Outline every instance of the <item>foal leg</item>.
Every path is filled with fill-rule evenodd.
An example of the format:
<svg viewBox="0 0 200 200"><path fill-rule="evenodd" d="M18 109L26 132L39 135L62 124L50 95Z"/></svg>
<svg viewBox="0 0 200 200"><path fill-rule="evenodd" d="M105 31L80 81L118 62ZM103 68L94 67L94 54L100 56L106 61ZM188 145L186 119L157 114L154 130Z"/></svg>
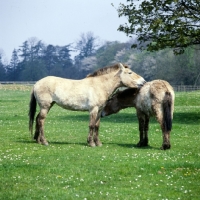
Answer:
<svg viewBox="0 0 200 200"><path fill-rule="evenodd" d="M145 115L144 131L143 136L143 144L144 146L148 146L148 137L149 123L149 116Z"/></svg>
<svg viewBox="0 0 200 200"><path fill-rule="evenodd" d="M138 147L140 147L144 146L143 141L144 134L144 130L145 120L143 116L139 116L139 113L137 113L139 124L139 136L140 140L139 141L137 144Z"/></svg>
<svg viewBox="0 0 200 200"><path fill-rule="evenodd" d="M98 146L102 146L102 144L98 136L99 136L99 130L100 118L99 116L95 125L94 134L94 141L97 147Z"/></svg>
<svg viewBox="0 0 200 200"><path fill-rule="evenodd" d="M36 128L34 138L39 144L48 145L48 143L45 138L44 135L44 124L46 116L48 112L48 110L46 109L41 109L39 114L37 115L36 120Z"/></svg>
<svg viewBox="0 0 200 200"><path fill-rule="evenodd" d="M161 151L162 150L170 149L171 148L170 139L170 131L166 131L165 128L165 126L164 128L162 124L161 126L163 137L163 143L161 147Z"/></svg>
<svg viewBox="0 0 200 200"><path fill-rule="evenodd" d="M171 148L170 141L170 131L167 131L165 128L163 120L164 120L163 113L161 112L156 112L156 118L158 122L160 125L162 132L163 141L162 145L160 149L163 150L169 149Z"/></svg>
<svg viewBox="0 0 200 200"><path fill-rule="evenodd" d="M145 115L138 111L137 113L139 124L140 140L137 145L139 147L141 147L148 146L148 135L149 121L149 117L146 115Z"/></svg>

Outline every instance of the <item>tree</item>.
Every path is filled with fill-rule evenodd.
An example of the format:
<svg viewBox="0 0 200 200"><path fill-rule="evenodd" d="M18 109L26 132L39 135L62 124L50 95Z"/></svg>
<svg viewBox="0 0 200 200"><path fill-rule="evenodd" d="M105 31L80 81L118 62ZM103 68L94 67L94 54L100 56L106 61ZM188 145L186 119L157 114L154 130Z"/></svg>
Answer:
<svg viewBox="0 0 200 200"><path fill-rule="evenodd" d="M49 44L46 48L45 53L44 59L45 61L46 67L48 71L48 75L52 75L52 71L55 65L58 61L57 51L55 46Z"/></svg>
<svg viewBox="0 0 200 200"><path fill-rule="evenodd" d="M67 45L61 47L57 46L59 59L59 62L63 68L65 68L72 67L73 65L70 52L73 51L69 48L71 48L71 44Z"/></svg>
<svg viewBox="0 0 200 200"><path fill-rule="evenodd" d="M12 55L10 63L7 67L7 71L8 79L14 81L16 81L18 78L19 74L21 70L18 64L19 64L18 54L16 49L14 49L12 53Z"/></svg>
<svg viewBox="0 0 200 200"><path fill-rule="evenodd" d="M2 62L2 56L0 52L0 79L1 81L5 80L5 68Z"/></svg>
<svg viewBox="0 0 200 200"><path fill-rule="evenodd" d="M25 61L25 62L29 60L30 56L30 50L28 41L26 41L21 45L23 46L20 46L19 52L20 52L22 53L18 56L22 57L23 61Z"/></svg>
<svg viewBox="0 0 200 200"><path fill-rule="evenodd" d="M139 5L133 0L126 0L130 3L128 5L120 4L118 10L119 17L124 16L128 18L128 23L119 26L118 30L126 33L130 37L134 34L136 35L139 42L139 44L133 44L132 46L133 48L146 49L149 51L156 51L168 47L173 48L175 54L179 54L183 53L186 47L193 45L200 44L200 4L200 0L147 0L139 1Z"/></svg>
<svg viewBox="0 0 200 200"><path fill-rule="evenodd" d="M41 40L39 40L35 37L32 37L28 39L28 41L30 52L30 60L32 61L37 60L43 56L45 50L45 46Z"/></svg>
<svg viewBox="0 0 200 200"><path fill-rule="evenodd" d="M115 42L107 42L96 51L97 65L98 68L102 67L118 62L125 62L125 55L120 55L122 56L116 55L120 52L118 51L123 51L125 49L130 49L130 45L127 43L121 43L117 41L113 41Z"/></svg>
<svg viewBox="0 0 200 200"><path fill-rule="evenodd" d="M95 56L89 56L91 57L87 57L82 60L81 64L82 70L83 70L87 71L88 74L88 71L92 70L94 70L97 64L97 60Z"/></svg>
<svg viewBox="0 0 200 200"><path fill-rule="evenodd" d="M44 66L43 62L39 61L40 60L37 60L33 61L28 61L25 68L24 69L20 74L19 80L24 81L37 81L42 78L46 76L47 75L46 68Z"/></svg>
<svg viewBox="0 0 200 200"><path fill-rule="evenodd" d="M80 37L80 40L77 41L75 49L79 51L79 53L77 57L76 56L76 60L77 58L81 60L82 59L86 57L93 56L96 51L96 49L98 46L97 41L96 43L97 37L94 37L93 33L91 32L89 32L85 34L82 33Z"/></svg>

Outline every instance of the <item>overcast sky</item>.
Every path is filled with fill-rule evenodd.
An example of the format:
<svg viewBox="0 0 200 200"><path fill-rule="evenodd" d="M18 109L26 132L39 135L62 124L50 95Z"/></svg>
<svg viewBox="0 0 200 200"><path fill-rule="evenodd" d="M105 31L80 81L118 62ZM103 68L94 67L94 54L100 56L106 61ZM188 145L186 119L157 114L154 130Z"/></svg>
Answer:
<svg viewBox="0 0 200 200"><path fill-rule="evenodd" d="M126 22L126 18L119 18L116 9L111 4L112 2L117 9L120 2L126 4L126 0L0 0L0 49L4 54L4 58L7 58L9 62L13 51L23 44L22 43L32 37L35 37L47 44L58 45L66 45L70 43L75 42L79 39L81 33L93 32L94 36L98 36L103 41L116 41L124 42L129 39L125 33L117 31L118 26Z"/></svg>

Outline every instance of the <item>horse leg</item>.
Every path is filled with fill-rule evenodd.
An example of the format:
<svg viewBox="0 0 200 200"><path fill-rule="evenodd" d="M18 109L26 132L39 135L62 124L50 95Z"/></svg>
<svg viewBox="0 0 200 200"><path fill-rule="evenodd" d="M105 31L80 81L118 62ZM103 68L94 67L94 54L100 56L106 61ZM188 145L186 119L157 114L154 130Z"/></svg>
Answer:
<svg viewBox="0 0 200 200"><path fill-rule="evenodd" d="M34 138L39 144L48 145L48 143L45 138L44 135L44 124L46 116L48 112L48 110L46 109L41 109L39 114L37 115L36 120L36 128Z"/></svg>
<svg viewBox="0 0 200 200"><path fill-rule="evenodd" d="M163 141L162 145L160 149L163 150L169 149L171 148L170 141L170 131L166 130L165 126L164 125L164 120L163 113L161 112L156 112L156 118L158 122L160 125L162 132Z"/></svg>
<svg viewBox="0 0 200 200"><path fill-rule="evenodd" d="M34 138L39 144L40 142L39 140L38 142L39 134L40 134L39 131L39 124L38 123L39 113L36 118L35 132Z"/></svg>
<svg viewBox="0 0 200 200"><path fill-rule="evenodd" d="M170 149L171 148L170 139L170 131L165 130L165 126L164 128L163 124L161 124L162 133L163 137L163 143L160 149L163 150Z"/></svg>
<svg viewBox="0 0 200 200"><path fill-rule="evenodd" d="M95 129L95 125L96 121L97 112L93 111L91 112L90 113L90 118L89 129L89 133L87 138L87 142L89 146L94 147L96 146L95 141L94 143L93 133Z"/></svg>
<svg viewBox="0 0 200 200"><path fill-rule="evenodd" d="M144 129L143 142L143 146L148 146L148 137L149 123L149 116L145 115Z"/></svg>
<svg viewBox="0 0 200 200"><path fill-rule="evenodd" d="M90 125L89 126L89 133L87 138L87 142L89 146L94 147L96 146L94 142L93 137L94 126Z"/></svg>
<svg viewBox="0 0 200 200"><path fill-rule="evenodd" d="M100 118L99 116L95 125L94 132L94 141L97 147L98 146L102 146L102 144L98 136L99 136L99 128L100 122Z"/></svg>
<svg viewBox="0 0 200 200"><path fill-rule="evenodd" d="M139 123L139 125L140 139L137 145L139 147L149 146L148 145L148 136L149 120L149 116L148 116L144 114L138 110L137 111L137 115Z"/></svg>
<svg viewBox="0 0 200 200"><path fill-rule="evenodd" d="M143 144L143 139L144 135L143 132L144 134L144 129L145 121L144 117L140 116L139 117L139 113L137 113L139 124L139 133L140 131L139 136L140 140L139 141L137 144L138 148L139 147L145 146Z"/></svg>

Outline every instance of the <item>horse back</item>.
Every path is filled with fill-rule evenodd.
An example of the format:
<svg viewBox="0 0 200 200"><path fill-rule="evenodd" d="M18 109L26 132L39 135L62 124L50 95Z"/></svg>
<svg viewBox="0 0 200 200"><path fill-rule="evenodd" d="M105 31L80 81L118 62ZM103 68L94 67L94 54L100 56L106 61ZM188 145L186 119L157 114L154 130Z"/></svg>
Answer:
<svg viewBox="0 0 200 200"><path fill-rule="evenodd" d="M174 108L174 97L175 99L174 91L172 87L167 81L161 80L156 80L152 85L151 89L152 95L154 98L152 106L153 106L154 114L161 125L162 123L163 130L167 132L172 130L172 123Z"/></svg>
<svg viewBox="0 0 200 200"><path fill-rule="evenodd" d="M171 102L171 113L173 113L174 107L174 92L172 87L167 81L161 80L154 80L150 82L148 82L141 88L139 93L137 97L137 101L136 108L149 115L155 115L163 110L163 104L165 97L166 99L166 94L170 94Z"/></svg>
<svg viewBox="0 0 200 200"><path fill-rule="evenodd" d="M48 76L38 81L34 86L34 94L41 108L42 107L49 107L52 103L53 102L62 107L66 109L73 110L81 110L85 111L88 110L97 105L101 105L106 99L106 92L99 87L98 80L100 79L96 78L86 78L79 80L68 79L57 77L52 76Z"/></svg>
<svg viewBox="0 0 200 200"><path fill-rule="evenodd" d="M174 109L174 100L175 96L173 88L167 81L161 80L155 80L149 83L151 84L150 88L151 98L158 103L163 104L166 100L166 99L170 101L172 109L172 113Z"/></svg>

